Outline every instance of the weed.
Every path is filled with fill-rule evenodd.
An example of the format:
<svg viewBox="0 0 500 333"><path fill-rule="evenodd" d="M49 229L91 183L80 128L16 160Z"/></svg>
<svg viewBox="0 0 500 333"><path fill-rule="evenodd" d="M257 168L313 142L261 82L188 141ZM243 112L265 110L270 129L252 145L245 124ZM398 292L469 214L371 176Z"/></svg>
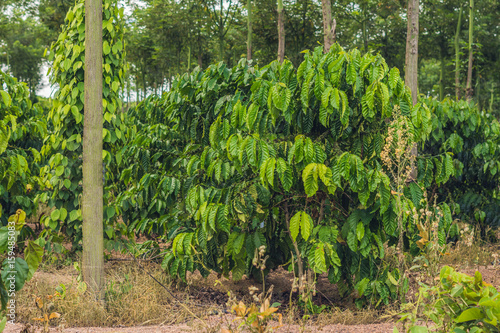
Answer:
<svg viewBox="0 0 500 333"><path fill-rule="evenodd" d="M60 296L58 292L54 293L56 294L51 295L47 295L44 297L40 297L35 295L33 295L35 302L36 306L39 310L41 316L33 318L34 321L42 322L43 326L43 333L49 333L49 324L52 320L57 319L61 317L60 313L51 311L55 308L54 301ZM45 297L45 301L44 300Z"/></svg>
<svg viewBox="0 0 500 333"><path fill-rule="evenodd" d="M255 302L248 306L242 301L237 302L236 298L229 292L229 300L227 304L232 314L236 315L235 321L239 321L240 323L235 329L230 324L230 326L221 330L222 333L230 333L241 332L243 328L248 330L248 331L257 333L272 332L283 326L282 321L282 314L276 313L281 303L270 303L272 294L273 286L271 286L267 292L256 295L257 288L253 287L249 287L249 292ZM270 322L274 319L278 319L278 325L270 327Z"/></svg>

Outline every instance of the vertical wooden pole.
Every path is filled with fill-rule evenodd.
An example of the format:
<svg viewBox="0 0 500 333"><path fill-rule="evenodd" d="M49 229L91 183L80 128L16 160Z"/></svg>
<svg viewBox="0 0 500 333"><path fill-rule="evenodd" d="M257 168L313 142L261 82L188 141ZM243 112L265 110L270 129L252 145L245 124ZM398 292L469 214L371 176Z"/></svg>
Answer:
<svg viewBox="0 0 500 333"><path fill-rule="evenodd" d="M83 147L83 190L82 205L83 227L83 263L82 267L84 280L95 294L97 299L104 300L103 216L103 198L102 161L103 142L102 138L103 128L103 107L102 100L103 96L102 61L102 0L85 0L85 68L84 87L85 93L84 116Z"/></svg>

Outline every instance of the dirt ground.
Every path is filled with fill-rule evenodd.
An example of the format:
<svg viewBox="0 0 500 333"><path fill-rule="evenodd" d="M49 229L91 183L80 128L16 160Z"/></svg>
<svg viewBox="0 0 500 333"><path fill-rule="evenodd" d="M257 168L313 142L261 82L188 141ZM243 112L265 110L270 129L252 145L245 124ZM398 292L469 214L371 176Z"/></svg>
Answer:
<svg viewBox="0 0 500 333"><path fill-rule="evenodd" d="M146 283L138 288L151 288L134 296L134 289L126 292L123 301L128 302L122 316L117 316L115 321L111 321L106 318L100 320L110 327L76 327L80 326L97 326L90 324L69 324L62 322L51 327L49 332L78 333L102 332L107 333L145 333L204 332L217 333L235 323L235 317L216 310L226 308L229 292L239 300L248 297L248 288L252 286L261 287L255 280L244 279L237 282L212 274L207 279L198 274L189 274L187 286L180 288L174 284L169 286L179 299L183 299L190 304L207 304L215 309L197 313L202 320L194 319L179 311L180 306L174 306L175 302L168 303L168 294L140 270L132 271L132 263L108 262L106 268L108 281L114 281L119 287L122 276L129 274L131 280L122 285ZM335 310L323 318L304 321L303 327L294 323L300 323L303 313L296 314L293 320L284 320L284 325L274 332L319 332L372 333L393 332L397 319L397 309L391 312L369 311L357 311L351 301L340 297L336 286L329 283L326 276L319 276L317 286L318 293L314 298L315 304L326 304ZM6 325L5 333L33 333L43 332L41 325L33 327L34 310L37 310L32 301L34 294L45 295L54 291L54 287L63 283L69 286L74 282L77 274L70 266L61 270L37 271L35 276L25 287L26 294L18 311L19 323ZM272 302L281 302L279 310L285 316L287 312L293 275L283 269L278 269L270 274L266 280L266 289L272 284L274 288ZM500 284L500 265L476 266L469 265L463 266L457 262L456 269L472 276L477 269L483 274L483 280L498 288ZM130 304L141 302L141 295L152 295L158 299L143 298L152 304L134 304L139 308L143 307L150 314L148 306L159 313L157 321L132 319L127 325L121 318L129 318L129 312L139 311ZM127 297L128 293L135 297L137 301ZM93 316L86 312L79 317ZM99 310L94 309L91 313L99 314ZM113 326L117 323L124 324L124 326ZM163 273L158 271L157 277ZM196 312L194 305L192 311ZM151 265L151 270L156 265Z"/></svg>
<svg viewBox="0 0 500 333"><path fill-rule="evenodd" d="M208 320L213 326L208 328L199 327L199 325L188 325L184 324L168 326L149 326L118 328L120 327L106 328L91 327L87 328L51 328L49 332L78 333L150 333L165 333L188 332L220 332L215 327L220 319L216 317ZM309 326L301 327L297 325L290 325L279 328L276 332L285 333L305 332L344 333L378 333L393 332L394 323L385 323L383 324L355 325L327 325L322 327L314 326ZM24 333L25 326L20 324L7 324L4 333Z"/></svg>

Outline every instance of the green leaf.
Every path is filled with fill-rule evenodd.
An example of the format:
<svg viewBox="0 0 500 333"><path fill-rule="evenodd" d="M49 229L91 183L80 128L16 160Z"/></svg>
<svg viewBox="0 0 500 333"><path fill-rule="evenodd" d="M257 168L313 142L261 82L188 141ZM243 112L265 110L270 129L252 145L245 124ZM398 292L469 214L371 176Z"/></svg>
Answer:
<svg viewBox="0 0 500 333"><path fill-rule="evenodd" d="M54 221L59 220L60 216L60 210L56 209L50 213L52 214L50 215L52 220Z"/></svg>
<svg viewBox="0 0 500 333"><path fill-rule="evenodd" d="M457 319L455 321L458 323L482 319L485 318L484 314L480 308L469 308L461 313Z"/></svg>
<svg viewBox="0 0 500 333"><path fill-rule="evenodd" d="M319 274L326 272L327 270L325 255L324 246L322 243L318 243L316 247L314 254L314 271Z"/></svg>
<svg viewBox="0 0 500 333"><path fill-rule="evenodd" d="M113 207L109 207L109 205L106 209L106 214L108 219L114 218L113 217L115 214L115 208Z"/></svg>
<svg viewBox="0 0 500 333"><path fill-rule="evenodd" d="M290 220L290 233L293 241L295 242L298 235L299 234L301 219L302 212L297 212Z"/></svg>
<svg viewBox="0 0 500 333"><path fill-rule="evenodd" d="M370 281L368 278L364 278L356 283L355 288L357 290L360 297L363 296L367 288Z"/></svg>
<svg viewBox="0 0 500 333"><path fill-rule="evenodd" d="M317 164L315 163L309 163L304 169L302 175L304 186L305 191L308 197L312 196L317 192L318 188L318 173Z"/></svg>
<svg viewBox="0 0 500 333"><path fill-rule="evenodd" d="M63 221L66 219L67 215L67 210L63 207L59 210L60 214L59 219Z"/></svg>
<svg viewBox="0 0 500 333"><path fill-rule="evenodd" d="M104 55L108 55L110 52L111 51L108 41L104 41L103 44L103 51Z"/></svg>
<svg viewBox="0 0 500 333"><path fill-rule="evenodd" d="M15 290L18 291L22 289L29 273L29 267L25 260L17 256L12 262L7 259L3 260L2 269L1 275L2 279L6 285L11 281L15 282Z"/></svg>
<svg viewBox="0 0 500 333"><path fill-rule="evenodd" d="M365 229L364 228L363 222L359 221L356 228L356 235L358 240L361 241L363 238L365 233Z"/></svg>
<svg viewBox="0 0 500 333"><path fill-rule="evenodd" d="M120 83L117 81L113 81L112 84L112 90L116 92L117 92L120 86Z"/></svg>
<svg viewBox="0 0 500 333"><path fill-rule="evenodd" d="M464 289L463 286L464 285L458 284L454 287L453 287L450 293L451 296L454 297L458 297L462 295Z"/></svg>
<svg viewBox="0 0 500 333"><path fill-rule="evenodd" d="M2 152L5 152L8 146L8 142L10 137L10 132L3 128L0 128L0 155L4 153Z"/></svg>
<svg viewBox="0 0 500 333"><path fill-rule="evenodd" d="M300 220L300 224L301 234L304 239L304 240L308 240L308 239L312 232L313 228L313 223L312 219L306 212L302 212L301 215Z"/></svg>
<svg viewBox="0 0 500 333"><path fill-rule="evenodd" d="M332 180L333 176L331 169L326 166L327 165L322 164L318 164L317 167L318 167L318 171L319 177L325 186L329 187L333 185L334 185Z"/></svg>
<svg viewBox="0 0 500 333"><path fill-rule="evenodd" d="M71 222L79 218L80 216L80 214L78 210L72 210L69 214L70 219L68 220Z"/></svg>
<svg viewBox="0 0 500 333"><path fill-rule="evenodd" d="M357 76L355 67L353 61L350 61L347 67L346 76L346 82L351 85L353 85L356 81L356 76Z"/></svg>
<svg viewBox="0 0 500 333"><path fill-rule="evenodd" d="M10 107L10 106L12 102L10 95L5 91L1 90L0 89L0 93L2 96L3 101L6 106L6 107Z"/></svg>
<svg viewBox="0 0 500 333"><path fill-rule="evenodd" d="M275 169L276 161L274 158L270 158L266 164L266 176L267 180L271 186L274 186L274 173Z"/></svg>
<svg viewBox="0 0 500 333"><path fill-rule="evenodd" d="M321 104L323 108L327 108L327 107L329 103L330 95L333 89L329 86L330 87L326 87L323 92L321 98Z"/></svg>
<svg viewBox="0 0 500 333"><path fill-rule="evenodd" d="M3 332L6 326L7 321L7 317L5 315L0 322L0 332Z"/></svg>
<svg viewBox="0 0 500 333"><path fill-rule="evenodd" d="M38 267L41 262L43 255L44 251L42 247L36 243L34 241L30 240L27 246L24 251L26 263L27 263L29 268L29 272L27 276L27 280L30 280L33 276Z"/></svg>
<svg viewBox="0 0 500 333"><path fill-rule="evenodd" d="M256 120L258 116L259 112L259 107L256 103L252 103L248 109L248 111L246 117L247 127L249 131L252 131Z"/></svg>
<svg viewBox="0 0 500 333"><path fill-rule="evenodd" d="M393 67L390 72L389 75L389 86L394 90L400 77L400 73L398 68L394 67Z"/></svg>
<svg viewBox="0 0 500 333"><path fill-rule="evenodd" d="M247 236L243 233L240 233L235 239L233 245L233 253L235 254L239 254L241 251L245 242L245 237Z"/></svg>
<svg viewBox="0 0 500 333"><path fill-rule="evenodd" d="M428 328L423 326L412 326L409 331L411 333L428 333Z"/></svg>
<svg viewBox="0 0 500 333"><path fill-rule="evenodd" d="M55 171L56 176L60 177L64 172L64 166L61 165L57 167Z"/></svg>
<svg viewBox="0 0 500 333"><path fill-rule="evenodd" d="M9 231L7 226L5 226L0 228L0 253L2 253L6 252L8 245L8 233Z"/></svg>

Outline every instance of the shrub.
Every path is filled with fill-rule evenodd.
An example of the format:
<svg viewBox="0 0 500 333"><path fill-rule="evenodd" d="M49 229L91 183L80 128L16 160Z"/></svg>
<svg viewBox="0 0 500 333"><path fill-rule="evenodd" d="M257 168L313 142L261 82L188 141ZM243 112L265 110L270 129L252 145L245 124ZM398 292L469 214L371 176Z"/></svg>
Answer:
<svg viewBox="0 0 500 333"><path fill-rule="evenodd" d="M461 332L498 332L500 328L500 293L491 285L483 281L480 271L476 271L474 277L457 272L452 267L444 266L441 270L439 277L439 283L435 286L431 287L424 285L419 292L419 301L412 313L404 313L401 320L414 324L410 328L410 332L429 332L427 327L415 325L418 321L432 322L430 331L463 333ZM424 305L420 304L421 300L429 303Z"/></svg>
<svg viewBox="0 0 500 333"><path fill-rule="evenodd" d="M325 55L321 47L305 54L304 62L295 70L290 62L274 62L262 68L249 67L244 59L231 70L221 63L211 66L203 72L198 69L177 79L171 91L158 98L147 99L128 114L140 130L124 156L130 165L120 176L129 188L118 197L120 211L132 231L162 234L169 244L162 266L172 275L185 279L187 271L199 270L204 276L212 270L238 280L245 274L259 276L259 272L253 264L255 249L265 245L267 258L264 273L281 265L296 273L300 292L306 297L306 286L315 275L327 272L331 282L339 284L340 290L346 293L356 286L360 295L359 304L368 298L387 303L397 290L401 273L383 264L384 243L397 244L402 233L406 243L418 241L412 235L417 228L412 221L412 210L420 207L425 182L412 183L403 191L382 166L381 153L395 109L400 111L414 142L427 139L431 131L431 113L425 104L412 105L410 96L396 68L389 69L380 55L362 54L357 50L346 52L337 45ZM443 153L430 157L418 157L418 163L440 165L437 172L427 171L425 181L442 183L455 173L451 155ZM393 134L396 143L399 135L397 129Z"/></svg>

